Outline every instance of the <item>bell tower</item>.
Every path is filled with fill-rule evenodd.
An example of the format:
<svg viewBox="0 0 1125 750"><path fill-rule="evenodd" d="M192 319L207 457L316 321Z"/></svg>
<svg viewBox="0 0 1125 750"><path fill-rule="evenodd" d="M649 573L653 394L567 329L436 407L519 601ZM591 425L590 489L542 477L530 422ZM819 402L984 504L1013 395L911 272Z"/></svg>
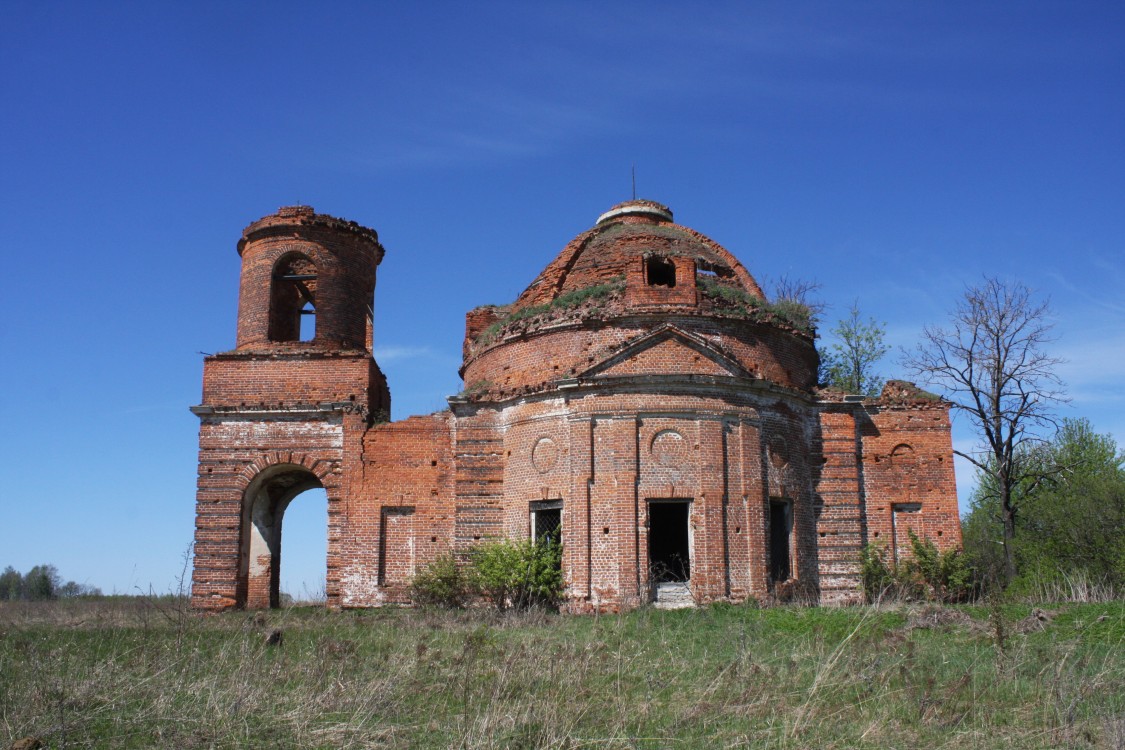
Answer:
<svg viewBox="0 0 1125 750"><path fill-rule="evenodd" d="M314 212L310 206L289 206L248 225L237 247L242 260L235 350L205 357L202 403L191 410L201 419L192 605L205 609L278 606L283 515L288 503L307 488L324 487L329 509L326 591L330 606L339 602L339 538L345 464L355 460L364 430L390 413L390 399L386 381L372 356L372 309L377 267L385 254L375 231L357 224Z"/></svg>
<svg viewBox="0 0 1125 750"><path fill-rule="evenodd" d="M376 282L376 269L385 254L375 232L358 224L315 213L310 206L282 207L276 214L262 218L245 229L237 248L242 260L236 349L287 351L371 350L371 308Z"/></svg>

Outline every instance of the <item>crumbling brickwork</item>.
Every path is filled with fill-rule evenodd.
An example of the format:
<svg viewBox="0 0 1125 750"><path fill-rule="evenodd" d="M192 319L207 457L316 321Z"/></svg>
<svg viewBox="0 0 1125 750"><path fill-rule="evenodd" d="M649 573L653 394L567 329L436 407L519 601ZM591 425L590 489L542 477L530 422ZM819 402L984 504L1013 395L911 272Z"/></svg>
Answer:
<svg viewBox="0 0 1125 750"><path fill-rule="evenodd" d="M798 309L769 303L751 274L728 251L697 232L674 223L670 209L646 200L617 205L568 245L511 305L482 307L467 313L462 372L466 387L445 412L388 423L390 391L372 356L371 312L376 270L384 252L373 230L294 206L250 224L238 245L242 266L236 349L205 359L203 400L194 410L201 420L193 604L200 609L277 606L283 516L289 501L309 487L324 487L328 497L327 595L330 606L357 607L409 602L409 582L419 567L448 551L463 557L484 539L533 536L535 513L559 514L567 608L576 612L613 610L687 594L695 602L780 599L799 594L830 604L859 601L859 550L869 542L885 543L895 556L907 550L909 529L945 548L960 545L948 405L907 383L891 382L879 399L819 391L814 333Z"/></svg>

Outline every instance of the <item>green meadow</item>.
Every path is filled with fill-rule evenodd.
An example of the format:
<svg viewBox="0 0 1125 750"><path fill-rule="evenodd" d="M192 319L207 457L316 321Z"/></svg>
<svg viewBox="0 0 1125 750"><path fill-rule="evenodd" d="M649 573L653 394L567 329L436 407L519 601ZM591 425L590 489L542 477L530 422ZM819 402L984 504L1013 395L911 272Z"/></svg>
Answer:
<svg viewBox="0 0 1125 750"><path fill-rule="evenodd" d="M0 748L31 736L52 748L732 748L1125 748L1125 603L937 607L920 605L844 608L718 606L674 611L652 609L598 616L396 609L333 612L299 607L263 613L234 612L208 618L190 614L179 600L122 599L0 603ZM282 642L267 643L276 630Z"/></svg>

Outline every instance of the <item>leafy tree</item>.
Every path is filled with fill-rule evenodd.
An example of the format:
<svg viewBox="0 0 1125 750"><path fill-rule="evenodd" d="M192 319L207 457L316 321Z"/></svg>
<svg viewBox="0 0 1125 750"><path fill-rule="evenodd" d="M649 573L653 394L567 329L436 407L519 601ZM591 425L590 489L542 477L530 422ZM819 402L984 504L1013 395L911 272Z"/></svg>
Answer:
<svg viewBox="0 0 1125 750"><path fill-rule="evenodd" d="M58 588L57 595L60 598L77 598L102 596L102 593L100 589L87 584L81 584L74 581L68 581Z"/></svg>
<svg viewBox="0 0 1125 750"><path fill-rule="evenodd" d="M0 600L14 601L19 600L39 601L70 597L101 596L101 590L95 587L70 581L64 584L55 565L36 565L23 576L11 566L6 567L0 575Z"/></svg>
<svg viewBox="0 0 1125 750"><path fill-rule="evenodd" d="M962 518L962 541L966 557L974 573L975 584L985 595L998 587L1002 587L1005 580L1005 568L1002 527L998 499L994 491L987 490L988 476L977 471L977 487L971 499L969 512Z"/></svg>
<svg viewBox="0 0 1125 750"><path fill-rule="evenodd" d="M821 353L821 381L831 388L850 394L878 395L885 380L874 371L874 366L890 349L884 344L885 326L871 317L865 322L861 319L857 304L853 304L848 317L840 321L831 332L836 340L827 351Z"/></svg>
<svg viewBox="0 0 1125 750"><path fill-rule="evenodd" d="M1029 585L1032 578L1045 582L1058 582L1063 576L1081 575L1092 581L1119 589L1125 585L1125 454L1121 454L1111 436L1096 433L1087 419L1064 419L1052 442L1024 447L1019 462L1029 468L1029 477L1012 488L1019 510L1014 551L1020 585ZM978 484L970 511L963 523L964 546L981 578L987 582L1002 576L1002 563L997 553L1003 533L1001 512L994 475L978 472Z"/></svg>
<svg viewBox="0 0 1125 750"><path fill-rule="evenodd" d="M1061 361L1044 350L1052 342L1048 303L1033 302L1030 290L1024 285L986 277L980 286L968 288L951 315L949 328L925 327L920 345L903 355L903 365L924 382L942 389L956 412L969 417L980 438L978 451L954 450L993 480L1002 527L1005 582L1013 580L1017 573L1014 545L1021 484L1030 483L1031 487L1054 473L1054 468L1023 460L1031 454L1026 448L1041 439L1036 430L1056 426L1051 406L1065 400L1055 369Z"/></svg>
<svg viewBox="0 0 1125 750"><path fill-rule="evenodd" d="M61 584L61 580L55 565L35 565L24 577L23 586L24 598L33 601L41 601L57 598L57 592Z"/></svg>
<svg viewBox="0 0 1125 750"><path fill-rule="evenodd" d="M1058 469L1032 493L1024 504L1022 513L1020 553L1026 569L1033 565L1066 574L1079 572L1096 581L1118 587L1125 585L1125 471L1122 467L1125 456L1120 454L1111 436L1096 434L1087 419L1066 419L1055 438L1042 452L1041 461Z"/></svg>
<svg viewBox="0 0 1125 750"><path fill-rule="evenodd" d="M0 576L0 600L12 601L21 599L23 595L23 576L11 566L7 566Z"/></svg>

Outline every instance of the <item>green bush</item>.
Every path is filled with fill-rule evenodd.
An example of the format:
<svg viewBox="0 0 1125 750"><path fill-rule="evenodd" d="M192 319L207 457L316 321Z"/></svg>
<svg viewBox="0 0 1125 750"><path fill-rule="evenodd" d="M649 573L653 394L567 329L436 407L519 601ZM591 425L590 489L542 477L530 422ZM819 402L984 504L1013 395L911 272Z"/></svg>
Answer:
<svg viewBox="0 0 1125 750"><path fill-rule="evenodd" d="M505 539L482 544L473 551L472 574L476 589L500 610L508 608L525 609L535 606L554 608L558 606L563 591L563 579L561 569L561 545L556 542L526 540L518 541Z"/></svg>
<svg viewBox="0 0 1125 750"><path fill-rule="evenodd" d="M884 545L869 544L861 550L862 585L868 603L886 599L907 600L925 599L945 603L966 601L972 593L972 569L960 550L939 551L931 540L919 538L912 530L908 530L913 556L896 564L887 562L890 553Z"/></svg>
<svg viewBox="0 0 1125 750"><path fill-rule="evenodd" d="M913 559L906 562L906 567L919 578L926 588L928 596L933 600L945 603L964 601L969 597L972 585L972 571L961 551L957 549L940 552L929 539L920 539L913 531L908 529L909 536L914 554Z"/></svg>
<svg viewBox="0 0 1125 750"><path fill-rule="evenodd" d="M916 598L918 592L903 568L887 562L889 552L884 545L870 543L861 550L861 566L863 590L868 603L875 603L882 600L895 600Z"/></svg>
<svg viewBox="0 0 1125 750"><path fill-rule="evenodd" d="M410 585L410 596L416 604L424 606L437 606L445 608L463 608L475 593L470 577L458 564L452 553L441 555L420 570L414 577Z"/></svg>
<svg viewBox="0 0 1125 750"><path fill-rule="evenodd" d="M504 539L484 543L475 548L468 565L460 565L453 554L442 555L421 569L413 578L409 590L414 604L447 608L463 608L475 597L483 597L501 610L512 608L522 610L535 606L557 608L562 596L561 545L557 542L517 541Z"/></svg>

